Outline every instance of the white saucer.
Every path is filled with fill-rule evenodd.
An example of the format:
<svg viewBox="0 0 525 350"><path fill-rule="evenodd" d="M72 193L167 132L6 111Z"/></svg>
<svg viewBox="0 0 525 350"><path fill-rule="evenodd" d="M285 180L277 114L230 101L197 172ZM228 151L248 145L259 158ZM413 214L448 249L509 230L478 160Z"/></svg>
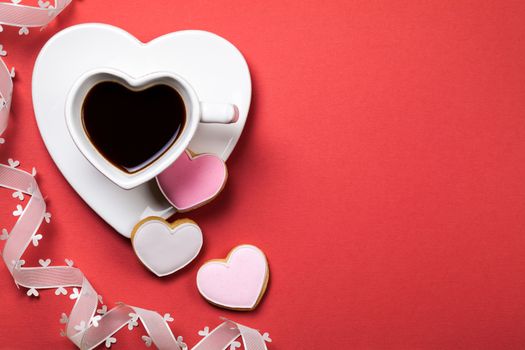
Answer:
<svg viewBox="0 0 525 350"><path fill-rule="evenodd" d="M91 165L76 147L67 130L64 113L67 93L77 78L87 71L99 67L110 67L138 77L154 71L169 71L183 76L193 87L202 101L211 102L228 102L236 105L239 110L239 121L233 124L200 124L196 134L190 144L190 150L199 153L213 153L226 160L237 143L247 118L251 97L251 82L248 67L242 55L231 43L212 33L201 31L181 31L161 36L146 44L142 43L124 30L106 24L82 24L65 29L51 38L42 49L36 61L33 74L32 89L34 110L41 135L51 156L66 179L91 208L122 235L129 237L135 224L147 216L169 217L175 212L160 192L154 180L130 190L124 190L109 180Z"/></svg>

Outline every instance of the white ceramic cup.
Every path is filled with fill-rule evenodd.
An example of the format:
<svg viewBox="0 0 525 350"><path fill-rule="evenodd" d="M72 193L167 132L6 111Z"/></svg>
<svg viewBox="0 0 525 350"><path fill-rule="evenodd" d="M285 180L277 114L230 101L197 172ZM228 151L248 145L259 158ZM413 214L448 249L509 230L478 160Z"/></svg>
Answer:
<svg viewBox="0 0 525 350"><path fill-rule="evenodd" d="M80 151L91 164L114 183L125 189L130 189L150 180L159 174L177 159L188 146L197 129L198 123L233 123L237 121L239 113L237 106L227 103L210 103L199 101L197 94L188 82L178 75L170 72L159 71L135 78L121 71L110 68L99 68L85 73L74 83L67 97L65 109L66 124L71 137ZM162 84L170 86L178 92L182 98L186 108L186 122L180 134L174 143L160 156L150 164L134 173L128 173L111 164L96 148L91 142L84 128L82 118L82 108L84 100L89 91L97 84L106 81L118 82L131 90L137 91L145 89L154 85Z"/></svg>

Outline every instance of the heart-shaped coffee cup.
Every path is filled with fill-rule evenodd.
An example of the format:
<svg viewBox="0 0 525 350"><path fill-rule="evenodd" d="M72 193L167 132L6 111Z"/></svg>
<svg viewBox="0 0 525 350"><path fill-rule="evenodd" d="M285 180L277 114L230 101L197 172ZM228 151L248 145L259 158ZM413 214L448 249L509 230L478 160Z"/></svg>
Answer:
<svg viewBox="0 0 525 350"><path fill-rule="evenodd" d="M125 189L130 189L150 180L163 171L178 158L187 147L196 131L199 122L208 123L232 123L238 120L238 110L235 105L226 103L215 103L201 102L190 84L182 77L174 73L161 71L152 73L139 77L133 77L121 71L108 68L99 68L85 73L78 79L72 87L67 97L65 115L67 127L70 135L75 144L87 160L105 176L119 186ZM99 145L90 130L90 125L86 124L84 106L94 88L99 87L104 83L112 83L125 93L136 94L137 98L129 101L139 104L149 100L139 96L143 91L150 90L150 95L156 93L152 91L158 86L172 91L174 96L181 101L184 116L177 116L174 112L173 117L182 120L180 128L173 128L173 135L168 134L165 142L146 157L147 161L134 168L121 166L112 155L113 147L120 147L120 153L133 152L132 148L127 148L121 144L117 145L111 145L111 135L115 130L101 130L106 134L103 146ZM139 131L129 137L139 148L142 141L140 137L142 123L134 128ZM155 139L155 127L166 136L165 126L161 124L157 126L149 124L150 139ZM152 116L145 113L143 122L145 126L151 122ZM115 113L104 118L115 116L120 121L124 121L126 116ZM96 108L98 112L106 106L115 108L112 104L108 104L107 97L104 105ZM141 110L147 111L150 106L140 105ZM173 98L168 98L163 99L173 105ZM158 101L154 95L150 101ZM129 105L125 106L129 112Z"/></svg>

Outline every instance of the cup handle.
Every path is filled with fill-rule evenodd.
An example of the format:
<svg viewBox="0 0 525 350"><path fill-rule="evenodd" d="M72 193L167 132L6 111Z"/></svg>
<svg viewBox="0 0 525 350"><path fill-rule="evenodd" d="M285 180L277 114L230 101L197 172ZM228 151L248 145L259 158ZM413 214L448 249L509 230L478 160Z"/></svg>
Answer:
<svg viewBox="0 0 525 350"><path fill-rule="evenodd" d="M225 124L234 123L238 120L239 116L239 111L236 105L224 103L218 103L200 102L201 111L200 122L205 123L220 123Z"/></svg>

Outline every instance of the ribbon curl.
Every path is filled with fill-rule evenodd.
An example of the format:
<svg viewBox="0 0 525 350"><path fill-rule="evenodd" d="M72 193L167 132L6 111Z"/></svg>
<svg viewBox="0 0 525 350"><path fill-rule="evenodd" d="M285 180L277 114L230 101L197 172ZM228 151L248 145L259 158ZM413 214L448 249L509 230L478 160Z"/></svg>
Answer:
<svg viewBox="0 0 525 350"><path fill-rule="evenodd" d="M12 26L21 27L19 34L28 34L28 27L44 27L47 25L73 1L71 0L55 0L52 7L48 0L44 3L40 0L40 7L28 6L12 2L8 3L4 2L0 3L0 24ZM3 60L0 61L0 137L7 127L10 108L13 85L12 78L12 72L8 69Z"/></svg>
<svg viewBox="0 0 525 350"><path fill-rule="evenodd" d="M41 27L45 26L50 22L73 1L71 0L55 0L53 6L50 5L49 1L43 2L42 0L38 2L40 7L28 6L17 3L0 3L0 23L11 26L26 27Z"/></svg>
<svg viewBox="0 0 525 350"><path fill-rule="evenodd" d="M143 337L149 345L154 344L158 349L187 350L187 345L182 342L182 337L176 338L164 318L157 312L121 303L108 311L101 312L97 308L102 302L100 297L81 270L66 262L64 266L23 267L24 262L21 258L34 238L46 215L46 204L33 174L0 163L0 186L31 197L9 234L2 253L2 258L18 287L28 288L27 296L39 296L39 289L55 289L59 292L67 293L64 288L73 287L74 293L69 296L76 301L69 315L60 320L67 324L65 334L79 349L86 350L93 349L103 343L111 345L112 335L127 325L131 330L141 322L148 335ZM27 6L16 3L0 3L0 24L22 27L18 34L28 34L28 27L41 27L46 25L71 3L71 0L55 0L54 7L41 0L38 7ZM240 336L246 350L267 350L265 339L258 331L229 320L226 320L195 345L191 350L224 350ZM0 58L0 136L7 128L13 88L12 73ZM0 144L5 141L0 138Z"/></svg>
<svg viewBox="0 0 525 350"><path fill-rule="evenodd" d="M7 127L10 109L13 85L11 74L4 61L0 59L0 137Z"/></svg>

